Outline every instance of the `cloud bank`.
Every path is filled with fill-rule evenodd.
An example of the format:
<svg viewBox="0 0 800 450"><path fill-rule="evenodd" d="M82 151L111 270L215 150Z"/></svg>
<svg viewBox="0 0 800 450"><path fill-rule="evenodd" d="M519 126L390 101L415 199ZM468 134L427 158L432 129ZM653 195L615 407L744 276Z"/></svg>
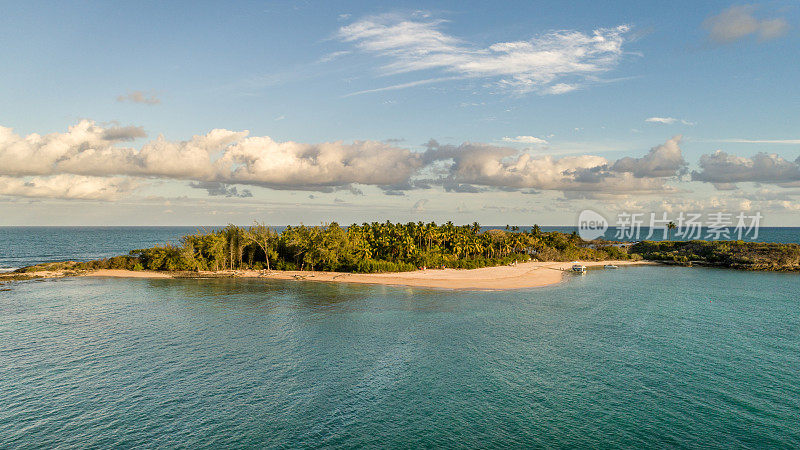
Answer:
<svg viewBox="0 0 800 450"><path fill-rule="evenodd" d="M775 154L759 153L750 158L737 156L719 150L712 154L701 156L699 163L701 170L692 172L692 180L713 183L721 190L735 188L735 183L746 182L755 182L791 186L800 181L800 158L794 161L789 161Z"/></svg>
<svg viewBox="0 0 800 450"><path fill-rule="evenodd" d="M25 179L4 176L0 176L0 195L29 198L40 198L74 200L101 200L108 201L115 200L133 191L136 186L134 182L128 179L120 178L109 178L66 175L57 175L50 177L36 177Z"/></svg>
<svg viewBox="0 0 800 450"><path fill-rule="evenodd" d="M329 192L340 190L361 193L360 186L373 186L388 195L403 195L406 191L438 188L452 193L472 193L490 191L560 192L570 198L590 198L675 193L671 183L686 174L688 165L681 150L681 136L677 135L639 157L625 157L614 160L594 155L563 156L541 155L517 148L481 143L441 144L431 139L424 151L414 151L381 141L327 142L313 144L276 141L267 136L250 136L248 132L217 129L184 141L172 141L160 136L142 143L137 149L126 143L145 134L141 127L105 126L84 119L63 133L18 135L10 128L0 127L0 196L95 200L113 200L130 194L156 180L186 181L189 187L204 190L211 196L238 198L253 196L250 185L272 189ZM789 161L775 154L759 153L749 158L718 152L700 157L699 168L691 173L692 181L712 183L719 189L733 190L741 182L767 183L782 186L800 185L800 160ZM528 135L506 139L514 143L537 143L539 139Z"/></svg>
<svg viewBox="0 0 800 450"><path fill-rule="evenodd" d="M45 135L32 134L24 137L15 134L11 128L0 127L0 175L20 177L65 174L92 176L122 175L127 176L255 185L279 189L319 189L353 184L386 185L404 182L420 167L419 157L408 150L373 141L359 141L349 144L338 142L307 144L292 142L276 142L268 137L248 137L248 133L216 129L187 141L168 141L161 136L142 145L141 149L117 146L125 137L102 127L91 121L85 120L69 128L68 132Z"/></svg>
<svg viewBox="0 0 800 450"><path fill-rule="evenodd" d="M648 193L671 190L666 185L666 179L685 173L686 163L683 159L679 145L681 137L676 136L662 145L655 147L643 158L625 158L614 161L591 155L556 157L550 156L536 156L509 148L475 143L465 143L458 146L442 145L435 141L428 142L428 149L424 155L426 162L446 162L445 186L458 186L458 192L466 192L471 187L477 186L504 189L534 189L583 192L589 197L594 193L621 195L633 193Z"/></svg>

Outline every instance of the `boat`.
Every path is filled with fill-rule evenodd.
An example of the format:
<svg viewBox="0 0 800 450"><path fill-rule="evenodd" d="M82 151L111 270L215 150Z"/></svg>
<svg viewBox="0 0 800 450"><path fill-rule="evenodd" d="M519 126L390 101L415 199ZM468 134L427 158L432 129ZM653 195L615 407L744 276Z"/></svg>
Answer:
<svg viewBox="0 0 800 450"><path fill-rule="evenodd" d="M603 268L608 269L618 269L618 265L608 264L603 266L605 267Z"/></svg>
<svg viewBox="0 0 800 450"><path fill-rule="evenodd" d="M585 274L586 272L586 266L581 264L574 264L572 267L572 271L576 273Z"/></svg>

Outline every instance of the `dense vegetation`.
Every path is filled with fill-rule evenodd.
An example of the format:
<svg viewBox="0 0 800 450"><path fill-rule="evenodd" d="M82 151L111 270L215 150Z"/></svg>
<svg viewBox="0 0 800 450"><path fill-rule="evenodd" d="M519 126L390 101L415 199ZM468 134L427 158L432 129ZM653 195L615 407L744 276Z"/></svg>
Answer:
<svg viewBox="0 0 800 450"><path fill-rule="evenodd" d="M609 244L589 245L575 233L541 232L537 225L528 231L519 231L515 226L511 231L499 230L481 231L479 224L457 226L453 224L415 223L398 224L386 222L357 224L344 228L335 223L323 226L290 226L280 233L269 227L258 223L250 227L228 226L222 229L184 236L178 245L166 245L131 251L130 255L83 263L73 263L68 268L73 270L112 269L178 271L210 271L248 269L309 270L363 272L409 271L421 267L477 268L533 259L547 261L629 259L627 252ZM25 270L42 270L34 267Z"/></svg>
<svg viewBox="0 0 800 450"><path fill-rule="evenodd" d="M684 265L702 264L741 269L754 270L793 271L800 270L800 245L796 244L769 243L734 241L663 241L657 242L646 241L635 244L630 248L630 252L641 255L643 259L672 262Z"/></svg>
<svg viewBox="0 0 800 450"><path fill-rule="evenodd" d="M132 250L130 254L96 261L50 263L24 268L18 272L53 271L77 271L103 269L147 270L181 272L251 270L314 270L370 273L414 270L421 267L476 268L530 260L548 261L645 259L686 265L701 264L751 270L800 271L800 245L735 241L644 241L623 249L605 241L585 242L575 233L541 232L537 225L528 231L521 231L516 227L499 230L482 231L478 224L458 226L452 224L418 223L374 223L340 227L337 223L321 226L289 226L282 232L258 223L248 227L230 225L221 229L199 232L182 237L179 245L167 244L146 249Z"/></svg>

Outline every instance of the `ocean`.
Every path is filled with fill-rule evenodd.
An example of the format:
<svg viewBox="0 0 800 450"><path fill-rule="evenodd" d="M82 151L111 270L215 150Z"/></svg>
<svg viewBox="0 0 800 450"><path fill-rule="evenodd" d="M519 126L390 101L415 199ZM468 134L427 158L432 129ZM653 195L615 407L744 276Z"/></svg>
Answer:
<svg viewBox="0 0 800 450"><path fill-rule="evenodd" d="M167 243L177 243L181 236L201 230L210 230L216 228L208 226L187 226L185 227L0 227L0 271L6 271L43 262L72 260L85 261L127 254L130 250L145 248ZM800 228L793 227L760 228L756 241L765 242L800 243ZM570 233L578 229L574 226L543 226L542 231L556 231ZM616 234L616 228L612 227L606 231L605 238L612 241ZM505 226L483 226L483 230L494 229L505 229ZM642 239L649 234L649 228L642 228ZM662 238L657 231L653 240ZM280 230L286 227L275 227ZM521 229L528 230L529 226Z"/></svg>
<svg viewBox="0 0 800 450"><path fill-rule="evenodd" d="M227 279L205 280L73 278L12 283L0 291L0 446L6 448L335 448L614 447L641 448L800 448L800 307L798 275L699 268L638 266L593 271L549 287L516 291L474 292L268 280ZM159 241L178 230L151 231L145 236L89 250L97 255ZM47 255L71 257L64 248L49 249Z"/></svg>

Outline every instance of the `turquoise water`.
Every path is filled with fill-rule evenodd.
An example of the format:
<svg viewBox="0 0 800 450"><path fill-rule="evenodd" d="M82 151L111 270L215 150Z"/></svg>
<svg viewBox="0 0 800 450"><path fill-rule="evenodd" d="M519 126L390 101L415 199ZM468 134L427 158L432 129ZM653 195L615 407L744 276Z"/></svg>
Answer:
<svg viewBox="0 0 800 450"><path fill-rule="evenodd" d="M0 227L0 272L44 262L72 260L84 261L110 257L125 254L134 249L146 248L167 243L177 243L182 236L201 230L209 230L214 228L190 226L186 227ZM785 228L761 228L757 241L768 242L800 243L800 228L783 227ZM545 231L557 231L569 233L576 231L576 227L541 227ZM614 239L616 231L612 226L606 233L606 239ZM648 236L648 228L643 228L642 237ZM504 228L504 226L483 227L483 229ZM654 239L662 238L664 233L655 235ZM281 230L286 227L275 227Z"/></svg>
<svg viewBox="0 0 800 450"><path fill-rule="evenodd" d="M800 320L797 275L672 267L633 267L610 271L597 270L544 289L498 292L457 292L391 287L249 280L70 279L19 283L0 293L0 441L3 447L285 447L477 447L526 446L559 447L800 447Z"/></svg>

